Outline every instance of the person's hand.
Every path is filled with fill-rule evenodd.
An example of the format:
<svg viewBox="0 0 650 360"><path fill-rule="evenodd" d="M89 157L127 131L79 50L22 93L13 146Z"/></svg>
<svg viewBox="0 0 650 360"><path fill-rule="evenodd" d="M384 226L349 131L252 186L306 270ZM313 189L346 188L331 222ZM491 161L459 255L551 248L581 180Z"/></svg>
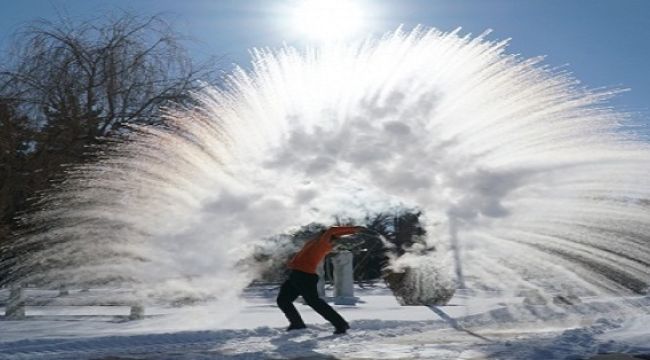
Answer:
<svg viewBox="0 0 650 360"><path fill-rule="evenodd" d="M350 235L355 234L361 231L363 228L359 226L333 226L328 229L328 231L330 235L338 237L339 236Z"/></svg>

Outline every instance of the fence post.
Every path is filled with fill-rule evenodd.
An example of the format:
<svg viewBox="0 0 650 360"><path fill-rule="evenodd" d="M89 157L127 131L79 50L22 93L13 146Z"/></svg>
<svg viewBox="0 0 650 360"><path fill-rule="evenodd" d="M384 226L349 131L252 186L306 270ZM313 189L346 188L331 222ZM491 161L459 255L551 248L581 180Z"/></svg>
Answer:
<svg viewBox="0 0 650 360"><path fill-rule="evenodd" d="M17 320L24 319L26 315L25 310L24 291L21 284L11 286L9 298L6 306L5 313L5 317L12 320Z"/></svg>
<svg viewBox="0 0 650 360"><path fill-rule="evenodd" d="M140 320L144 318L144 305L140 304L133 304L130 309L130 313L129 320Z"/></svg>

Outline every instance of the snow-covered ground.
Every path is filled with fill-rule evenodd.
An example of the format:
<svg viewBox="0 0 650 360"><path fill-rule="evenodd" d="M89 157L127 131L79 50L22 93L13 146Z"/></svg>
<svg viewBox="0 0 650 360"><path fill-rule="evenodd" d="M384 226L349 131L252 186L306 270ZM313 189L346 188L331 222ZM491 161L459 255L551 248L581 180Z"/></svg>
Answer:
<svg viewBox="0 0 650 360"><path fill-rule="evenodd" d="M447 307L401 307L388 290L382 286L355 289L362 302L355 306L334 306L350 323L352 328L346 336L333 336L331 326L308 307L297 301L297 305L310 329L285 333L286 320L275 304L276 286L259 286L248 290L239 299L180 308L166 307L147 307L145 320L128 321L129 307L101 300L115 297L114 290L71 291L70 295L57 297L57 292L27 290L29 303L37 306L27 306L27 320L15 321L4 319L0 322L0 359L486 359L583 359L602 353L650 354L650 298L644 297L622 299L584 298L581 304L562 307L551 305L525 305L521 296L498 293L459 291ZM628 312L615 305L633 301L641 314ZM8 290L0 290L0 304L4 304L8 295ZM98 302L114 306L92 306Z"/></svg>

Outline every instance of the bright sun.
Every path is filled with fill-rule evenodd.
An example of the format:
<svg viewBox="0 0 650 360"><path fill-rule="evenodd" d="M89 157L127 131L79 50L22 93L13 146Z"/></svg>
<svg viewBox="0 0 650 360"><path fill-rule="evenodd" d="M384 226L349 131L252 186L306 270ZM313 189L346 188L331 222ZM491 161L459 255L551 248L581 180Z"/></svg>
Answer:
<svg viewBox="0 0 650 360"><path fill-rule="evenodd" d="M294 28L312 40L322 41L333 40L340 40L352 35L360 29L363 24L363 14L357 2L352 0L303 0L298 4L293 14L293 24Z"/></svg>

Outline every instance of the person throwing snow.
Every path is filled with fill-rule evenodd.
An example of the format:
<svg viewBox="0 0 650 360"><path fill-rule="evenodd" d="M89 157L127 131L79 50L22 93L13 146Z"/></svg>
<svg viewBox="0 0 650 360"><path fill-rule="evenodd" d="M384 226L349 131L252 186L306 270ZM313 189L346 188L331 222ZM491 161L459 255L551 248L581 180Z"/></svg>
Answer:
<svg viewBox="0 0 650 360"><path fill-rule="evenodd" d="M293 303L300 294L307 304L332 324L335 328L334 334L345 334L350 325L334 309L318 296L317 285L319 278L317 274L317 266L333 248L333 242L338 240L342 236L355 234L362 230L362 227L354 226L333 226L328 229L318 236L306 242L302 248L287 265L291 270L289 277L281 286L277 299L277 304L284 313L290 323L287 331L307 328Z"/></svg>

